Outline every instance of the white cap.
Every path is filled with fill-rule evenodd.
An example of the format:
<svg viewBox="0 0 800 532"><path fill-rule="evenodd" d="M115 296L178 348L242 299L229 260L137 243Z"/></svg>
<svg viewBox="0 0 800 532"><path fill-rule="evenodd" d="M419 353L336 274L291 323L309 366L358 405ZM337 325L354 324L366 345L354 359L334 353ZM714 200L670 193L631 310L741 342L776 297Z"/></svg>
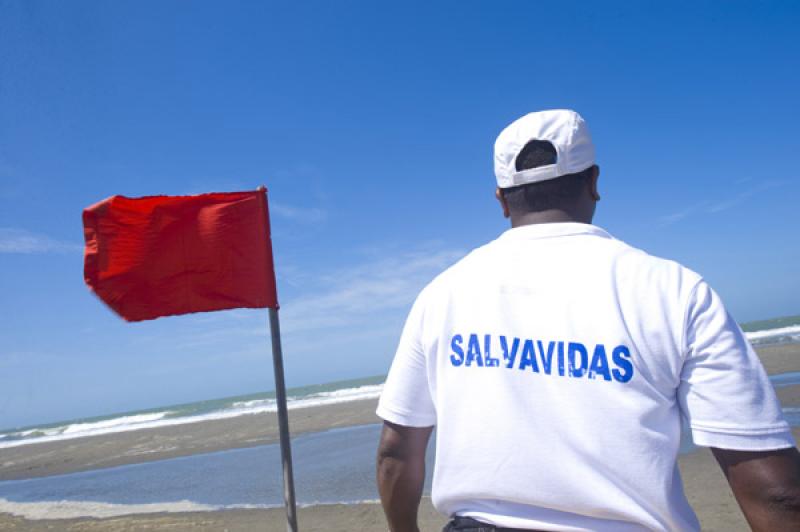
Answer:
<svg viewBox="0 0 800 532"><path fill-rule="evenodd" d="M499 135L495 143L494 166L498 187L507 188L552 179L557 177L582 171L595 164L595 151L587 125L583 119L577 112L570 110L546 110L525 115L509 125ZM549 141L556 148L556 164L516 171L516 159L523 147L532 140Z"/></svg>

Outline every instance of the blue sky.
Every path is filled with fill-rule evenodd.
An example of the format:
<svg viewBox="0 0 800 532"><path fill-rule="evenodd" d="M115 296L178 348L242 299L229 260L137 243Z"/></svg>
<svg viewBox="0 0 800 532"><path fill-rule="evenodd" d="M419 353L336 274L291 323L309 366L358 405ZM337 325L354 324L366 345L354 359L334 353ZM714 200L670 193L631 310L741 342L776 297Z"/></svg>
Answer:
<svg viewBox="0 0 800 532"><path fill-rule="evenodd" d="M576 108L587 119L597 145L602 197L595 222L620 238L660 256L673 258L702 273L720 293L739 322L800 313L797 232L800 73L797 37L800 9L792 2L614 2L405 2L57 2L0 0L0 393L0 428L273 389L265 311L238 310L126 324L105 308L83 285L81 209L114 193L132 196L269 188L288 386L386 373L406 313L417 291L443 268L507 228L493 197L492 146L497 133L510 121L534 109Z"/></svg>

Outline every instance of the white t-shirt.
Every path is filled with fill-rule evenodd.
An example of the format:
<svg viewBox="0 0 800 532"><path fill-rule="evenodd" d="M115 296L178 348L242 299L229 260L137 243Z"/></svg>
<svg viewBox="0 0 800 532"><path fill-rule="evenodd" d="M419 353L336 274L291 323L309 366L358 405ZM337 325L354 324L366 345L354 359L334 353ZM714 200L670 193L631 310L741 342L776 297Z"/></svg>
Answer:
<svg viewBox="0 0 800 532"><path fill-rule="evenodd" d="M699 524L684 495L677 464L682 414L688 420L695 444L741 450L770 450L795 445L772 387L754 351L717 296L697 274L672 261L656 258L618 241L596 226L574 223L519 226L475 251L441 274L421 292L408 317L377 411L381 418L403 426L437 426L436 457L432 494L434 506L445 515L469 516L499 526L567 531L699 530Z"/></svg>

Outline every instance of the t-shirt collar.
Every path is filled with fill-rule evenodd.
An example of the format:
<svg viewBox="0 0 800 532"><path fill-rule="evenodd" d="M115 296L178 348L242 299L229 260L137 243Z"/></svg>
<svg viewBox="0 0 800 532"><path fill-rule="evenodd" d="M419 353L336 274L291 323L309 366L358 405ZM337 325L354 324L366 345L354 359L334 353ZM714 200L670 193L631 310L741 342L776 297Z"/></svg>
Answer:
<svg viewBox="0 0 800 532"><path fill-rule="evenodd" d="M506 230L499 238L503 240L521 239L525 240L530 239L548 238L577 235L592 235L607 238L612 238L610 234L603 229L594 225L574 222L564 222L562 223L551 223L533 224L520 226Z"/></svg>

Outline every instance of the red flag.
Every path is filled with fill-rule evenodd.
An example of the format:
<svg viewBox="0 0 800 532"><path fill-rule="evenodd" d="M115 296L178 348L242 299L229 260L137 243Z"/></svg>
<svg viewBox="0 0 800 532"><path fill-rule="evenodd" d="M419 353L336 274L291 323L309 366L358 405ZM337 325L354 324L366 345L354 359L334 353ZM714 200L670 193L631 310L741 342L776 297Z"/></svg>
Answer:
<svg viewBox="0 0 800 532"><path fill-rule="evenodd" d="M252 192L213 193L190 196L154 196L138 198L114 196L89 207L83 211L85 246L84 278L87 284L102 300L127 321L140 321L171 315L245 307L249 308L278 307L269 225L266 192L263 188Z"/></svg>

